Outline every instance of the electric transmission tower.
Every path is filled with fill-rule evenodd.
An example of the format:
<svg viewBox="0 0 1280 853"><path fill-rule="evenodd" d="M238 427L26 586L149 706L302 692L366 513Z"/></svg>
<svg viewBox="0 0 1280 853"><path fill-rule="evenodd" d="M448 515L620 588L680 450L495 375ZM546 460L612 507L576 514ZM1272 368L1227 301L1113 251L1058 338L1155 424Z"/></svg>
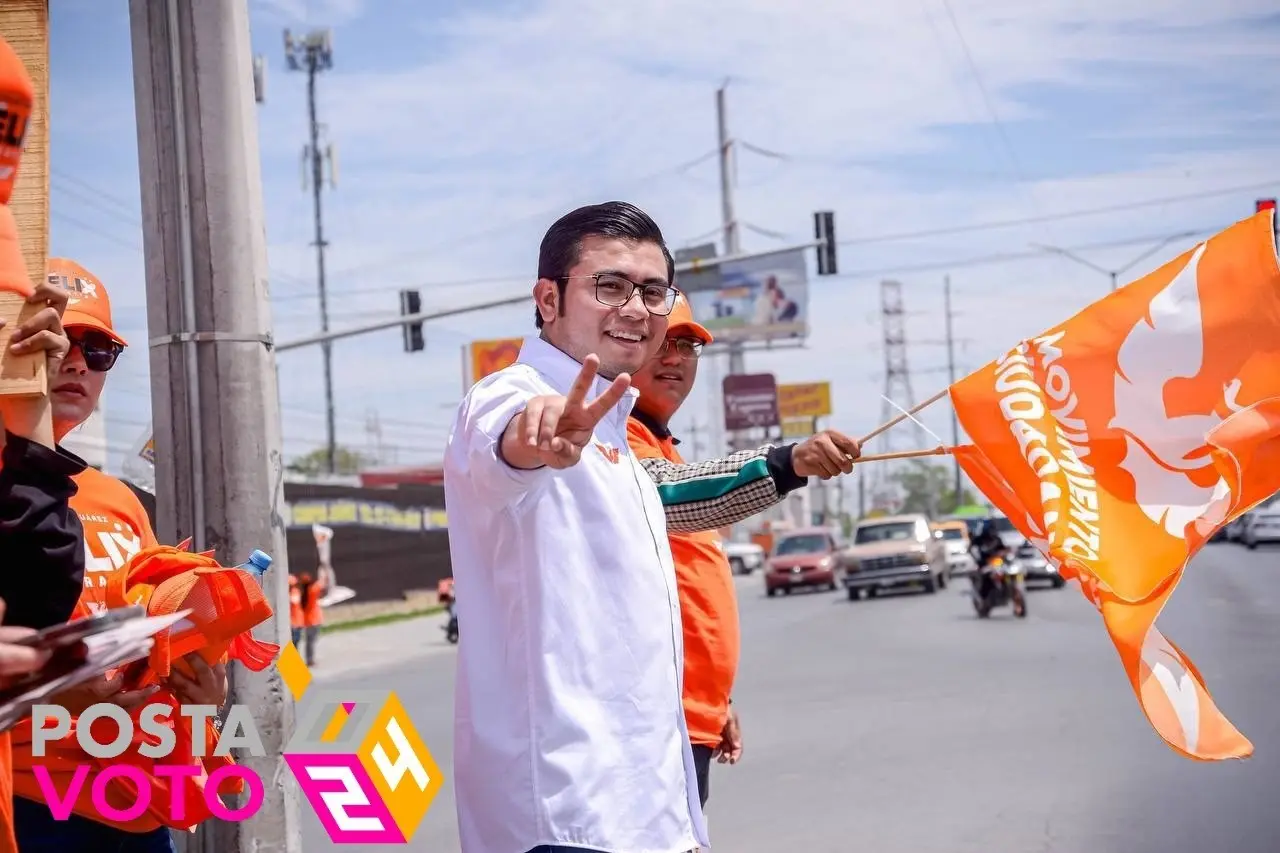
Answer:
<svg viewBox="0 0 1280 853"><path fill-rule="evenodd" d="M904 306L901 281L882 280L882 304L883 340L885 360L885 399L882 403L882 422L887 422L915 405L915 398L911 385ZM910 429L906 422L884 433L882 437L884 444L876 452L893 452L927 447L924 430L914 421L910 421ZM893 463L882 463L877 469L877 477L874 490L876 503L883 505L890 497L892 490L891 474Z"/></svg>
<svg viewBox="0 0 1280 853"><path fill-rule="evenodd" d="M336 169L332 145L326 145L323 152L320 147L321 125L317 118L316 83L319 72L332 68L332 38L328 28L310 31L300 39L296 39L288 29L284 33L285 52L288 68L293 71L306 71L308 84L309 144L304 148L303 159L304 190L309 186L313 193L315 245L317 254L317 274L322 332L329 332L329 327L325 267L325 242L322 212L322 191L324 183L324 164L328 161L330 187L336 186ZM329 474L335 473L336 459L335 412L333 396L332 361L332 342L327 340L322 343L324 385L326 408L326 469Z"/></svg>

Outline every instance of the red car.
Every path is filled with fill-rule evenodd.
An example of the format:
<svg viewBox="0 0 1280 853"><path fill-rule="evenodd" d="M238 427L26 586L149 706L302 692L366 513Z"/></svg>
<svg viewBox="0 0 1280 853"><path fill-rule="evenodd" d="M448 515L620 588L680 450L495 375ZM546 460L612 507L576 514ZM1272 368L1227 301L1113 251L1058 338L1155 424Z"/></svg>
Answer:
<svg viewBox="0 0 1280 853"><path fill-rule="evenodd" d="M772 598L780 591L788 595L794 587L819 587L826 590L835 590L837 586L835 570L835 554L838 548L837 539L830 529L822 527L797 529L779 535L764 572L766 593Z"/></svg>

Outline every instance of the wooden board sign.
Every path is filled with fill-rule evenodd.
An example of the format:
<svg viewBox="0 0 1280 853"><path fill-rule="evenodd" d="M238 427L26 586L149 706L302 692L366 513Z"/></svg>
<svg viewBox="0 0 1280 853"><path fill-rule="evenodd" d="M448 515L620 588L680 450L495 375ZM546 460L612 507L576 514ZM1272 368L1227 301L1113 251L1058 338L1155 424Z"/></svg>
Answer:
<svg viewBox="0 0 1280 853"><path fill-rule="evenodd" d="M27 272L33 286L43 278L48 254L49 210L48 78L49 58L48 0L3 0L0 4L0 35L17 54L33 84L35 100L26 129L20 166L9 203ZM13 331L42 306L28 305L21 295L4 291L0 296L0 316L6 320L5 328L0 331L0 395L43 396L47 394L46 360L43 352L21 357L8 354L9 339Z"/></svg>

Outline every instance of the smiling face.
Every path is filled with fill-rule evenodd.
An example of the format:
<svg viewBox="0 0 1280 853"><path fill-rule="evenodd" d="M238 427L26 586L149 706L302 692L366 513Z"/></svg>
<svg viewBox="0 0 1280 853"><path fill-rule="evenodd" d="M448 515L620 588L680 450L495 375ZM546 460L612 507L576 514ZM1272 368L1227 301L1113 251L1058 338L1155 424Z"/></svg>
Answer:
<svg viewBox="0 0 1280 853"><path fill-rule="evenodd" d="M543 334L551 344L581 363L592 352L600 358L599 374L610 379L622 373L634 374L650 360L666 334L668 321L666 316L652 313L645 305L643 291L635 291L621 307L604 304L601 299L626 298L630 283L668 287L666 258L659 244L588 235L581 240L577 263L567 271L561 305L561 288L551 279L540 279L535 289L535 299L543 324ZM601 276L600 295L598 299L596 276Z"/></svg>
<svg viewBox="0 0 1280 853"><path fill-rule="evenodd" d="M632 383L640 395L635 406L666 426L689 394L696 380L698 360L692 349L703 344L700 339L676 329L667 337L665 345L634 375Z"/></svg>

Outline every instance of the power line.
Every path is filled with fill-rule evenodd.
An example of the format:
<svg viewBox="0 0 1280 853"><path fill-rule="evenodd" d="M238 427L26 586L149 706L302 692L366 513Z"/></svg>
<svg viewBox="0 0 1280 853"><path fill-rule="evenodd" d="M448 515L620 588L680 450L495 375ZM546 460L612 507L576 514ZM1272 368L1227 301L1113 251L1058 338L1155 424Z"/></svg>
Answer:
<svg viewBox="0 0 1280 853"><path fill-rule="evenodd" d="M1015 171L1015 176L1022 180L1024 171L1004 125L997 112L977 63L960 26L949 0L941 0L943 6L961 47L972 76L977 85L988 114L1004 146Z"/></svg>
<svg viewBox="0 0 1280 853"><path fill-rule="evenodd" d="M1055 221L1140 209L1187 201L1224 196L1274 187L1280 181L1277 177L1266 182L1134 202L1129 202L1024 218L992 221L909 232L901 232L853 238L838 241L839 245L863 245L890 242L936 236L942 236L1021 226L1040 222Z"/></svg>
<svg viewBox="0 0 1280 853"><path fill-rule="evenodd" d="M945 271L950 269L993 265L1045 258L1047 253L1043 248L1034 251L995 253L974 257L916 264L851 271L834 275L832 279L862 279L919 272ZM1119 248L1133 245L1150 243L1171 236L1167 234L1085 244L1071 247L1070 251L1085 251L1097 249ZM1223 225L1189 230L1176 236L1192 236L1211 235L1223 230Z"/></svg>
<svg viewBox="0 0 1280 853"><path fill-rule="evenodd" d="M469 234L415 250L409 253L384 258L342 268L333 272L333 276L345 276L395 265L446 249L507 232L515 226L560 215L564 210L563 206L546 209ZM617 188L649 183L660 178L677 175L712 159L719 153L715 150L711 150L689 160L626 181Z"/></svg>

